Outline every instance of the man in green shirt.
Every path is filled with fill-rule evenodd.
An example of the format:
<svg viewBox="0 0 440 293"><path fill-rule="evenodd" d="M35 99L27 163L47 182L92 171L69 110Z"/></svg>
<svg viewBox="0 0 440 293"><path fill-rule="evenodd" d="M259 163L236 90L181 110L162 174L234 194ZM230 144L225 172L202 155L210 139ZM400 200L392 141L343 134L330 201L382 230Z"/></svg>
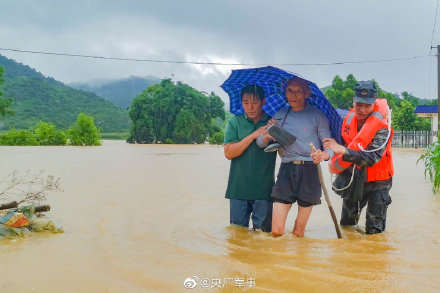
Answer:
<svg viewBox="0 0 440 293"><path fill-rule="evenodd" d="M224 150L225 156L231 163L226 198L230 199L230 223L233 224L248 227L250 218L252 217L253 229L260 229L266 232L271 232L272 210L271 192L274 181L274 173L276 156L276 152L267 153L261 148L257 146L256 140L267 128L270 117L262 111L262 107L265 103L264 94L264 90L260 87L252 85L243 88L241 92L242 104L245 114L236 116L229 120L225 133Z"/></svg>

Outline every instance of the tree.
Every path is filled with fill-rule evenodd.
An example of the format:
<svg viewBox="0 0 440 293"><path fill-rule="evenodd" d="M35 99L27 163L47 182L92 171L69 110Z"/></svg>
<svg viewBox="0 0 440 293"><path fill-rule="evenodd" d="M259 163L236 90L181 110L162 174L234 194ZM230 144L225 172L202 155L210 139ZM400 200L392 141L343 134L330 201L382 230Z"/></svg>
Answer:
<svg viewBox="0 0 440 293"><path fill-rule="evenodd" d="M67 141L67 139L66 134L62 131L56 129L55 125L54 125L50 123L40 121L34 130L34 132L39 143L39 145L65 145Z"/></svg>
<svg viewBox="0 0 440 293"><path fill-rule="evenodd" d="M349 88L353 90L354 90L357 83L357 81L353 74L349 74L347 77L345 82L344 83L345 88Z"/></svg>
<svg viewBox="0 0 440 293"><path fill-rule="evenodd" d="M13 99L13 104L9 103L16 115L5 117L4 122L6 128L28 129L32 128L40 121L49 122L53 124L59 129L68 129L77 119L78 113L83 112L94 117L96 125L103 131L110 132L129 131L130 121L127 111L120 108L93 93L75 89L42 74L31 68L0 55L0 66L3 66L5 70L5 77L3 91L5 97ZM2 101L1 104L0 108L5 108Z"/></svg>
<svg viewBox="0 0 440 293"><path fill-rule="evenodd" d="M353 106L354 88L357 82L353 74L349 74L345 82L338 74L334 78L332 84L329 88L327 88L324 94L335 108L349 109Z"/></svg>
<svg viewBox="0 0 440 293"><path fill-rule="evenodd" d="M179 113L176 122L176 126L173 135L173 141L177 143L192 143L194 142L199 143L203 143L206 138L207 133L200 121L196 117L189 109L182 109Z"/></svg>
<svg viewBox="0 0 440 293"><path fill-rule="evenodd" d="M406 130L414 130L416 129L416 125L417 119L418 118L414 112L415 108L409 101L405 100L403 100L400 104L400 106L398 110L394 113L393 118L393 126L395 129Z"/></svg>
<svg viewBox="0 0 440 293"><path fill-rule="evenodd" d="M132 123L129 139L127 141L133 143L171 143L202 143L207 140L207 137L219 131L218 119L225 120L225 115L224 104L220 98L213 93L206 95L183 83L179 82L175 83L168 79L149 87L132 101L129 113Z"/></svg>
<svg viewBox="0 0 440 293"><path fill-rule="evenodd" d="M100 139L100 135L99 131L94 122L94 118L93 117L83 113L80 113L75 124L71 127L68 133L69 138L72 145L83 146L92 146L101 145Z"/></svg>
<svg viewBox="0 0 440 293"><path fill-rule="evenodd" d="M0 89L0 118L2 118L8 115L12 115L14 113L10 108L10 107L12 103L12 99L9 99L2 97L3 93ZM3 76L4 72L4 68L0 66L0 85L1 87L4 82Z"/></svg>
<svg viewBox="0 0 440 293"><path fill-rule="evenodd" d="M224 140L224 134L221 130L220 132L216 132L213 136L210 137L209 142L211 144L216 144L218 145L223 144Z"/></svg>
<svg viewBox="0 0 440 293"><path fill-rule="evenodd" d="M20 130L12 129L0 136L0 145L19 146L32 146L39 145L39 142L36 137L33 131L25 130Z"/></svg>

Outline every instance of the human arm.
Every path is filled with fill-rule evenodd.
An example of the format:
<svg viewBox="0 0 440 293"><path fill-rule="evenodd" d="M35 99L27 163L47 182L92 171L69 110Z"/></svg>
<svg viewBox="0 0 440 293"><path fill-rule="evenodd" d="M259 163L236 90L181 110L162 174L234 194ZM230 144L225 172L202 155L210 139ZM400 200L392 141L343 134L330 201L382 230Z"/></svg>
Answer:
<svg viewBox="0 0 440 293"><path fill-rule="evenodd" d="M233 142L225 144L224 147L224 151L225 157L229 160L231 160L238 157L242 155L247 148L248 148L250 144L262 134L263 134L267 127L267 125L261 127L250 134L241 140L237 142Z"/></svg>
<svg viewBox="0 0 440 293"><path fill-rule="evenodd" d="M266 130L260 135L258 137L256 140L256 144L261 148L266 148L270 141L275 141L275 140L268 132L267 128L275 124L277 124L277 121L272 119L268 121Z"/></svg>
<svg viewBox="0 0 440 293"><path fill-rule="evenodd" d="M367 152L355 150L350 149L336 143L336 141L324 140L324 146L333 150L335 154L339 154L342 155L342 159L343 161L355 163L356 165L363 166L371 166L380 161L386 148L382 148L372 152ZM371 143L368 145L367 150L376 149L385 144L388 137L388 129L384 128L377 131Z"/></svg>
<svg viewBox="0 0 440 293"><path fill-rule="evenodd" d="M319 163L322 161L327 161L332 158L334 154L333 150L329 149L324 146L324 140L335 140L331 138L331 134L327 117L321 113L320 113L318 117L319 121L318 122L318 136L323 145L325 149L324 151L323 151L319 149L314 149L311 154L312 159L315 164Z"/></svg>

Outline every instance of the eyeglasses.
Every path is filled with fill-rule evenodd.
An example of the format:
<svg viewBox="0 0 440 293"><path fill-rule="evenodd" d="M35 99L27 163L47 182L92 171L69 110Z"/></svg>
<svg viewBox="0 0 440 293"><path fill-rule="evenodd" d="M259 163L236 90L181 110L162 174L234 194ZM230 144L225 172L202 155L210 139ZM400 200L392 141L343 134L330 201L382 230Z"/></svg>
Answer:
<svg viewBox="0 0 440 293"><path fill-rule="evenodd" d="M289 93L291 93L293 95L297 96L304 95L304 94L302 90L295 90L287 89Z"/></svg>

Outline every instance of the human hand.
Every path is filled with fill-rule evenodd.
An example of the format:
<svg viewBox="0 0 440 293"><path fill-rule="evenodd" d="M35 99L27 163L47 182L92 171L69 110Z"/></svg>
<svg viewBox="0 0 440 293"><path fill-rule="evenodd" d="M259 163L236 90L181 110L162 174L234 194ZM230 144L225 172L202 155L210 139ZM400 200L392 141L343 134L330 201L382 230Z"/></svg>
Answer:
<svg viewBox="0 0 440 293"><path fill-rule="evenodd" d="M330 138L327 138L323 139L323 147L331 150L336 154L345 154L346 152L346 148L343 146L337 143L334 139Z"/></svg>
<svg viewBox="0 0 440 293"><path fill-rule="evenodd" d="M267 126L269 126L269 127L273 125L277 124L277 121L273 119L272 119L268 121Z"/></svg>
<svg viewBox="0 0 440 293"><path fill-rule="evenodd" d="M263 126L254 131L252 134L253 139L257 139L259 136L263 136L265 132L266 134L267 132L267 130L268 126L266 125L264 126Z"/></svg>
<svg viewBox="0 0 440 293"><path fill-rule="evenodd" d="M319 149L313 149L313 150L311 154L312 159L315 164L319 164L321 162L329 159L330 157L330 156L326 151L322 151Z"/></svg>

